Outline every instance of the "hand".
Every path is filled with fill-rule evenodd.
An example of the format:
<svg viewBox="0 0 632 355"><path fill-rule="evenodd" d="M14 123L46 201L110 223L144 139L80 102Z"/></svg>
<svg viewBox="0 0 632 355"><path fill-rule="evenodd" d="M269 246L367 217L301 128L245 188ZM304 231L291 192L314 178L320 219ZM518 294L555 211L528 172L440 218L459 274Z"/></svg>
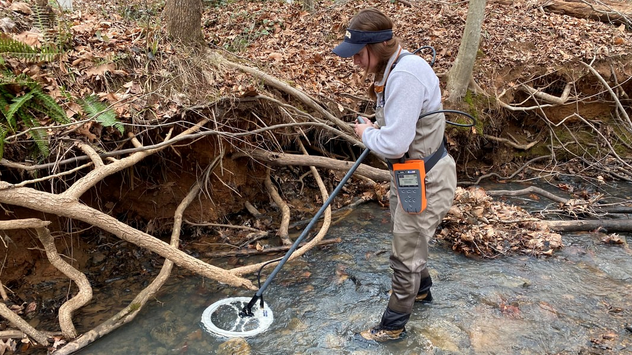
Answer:
<svg viewBox="0 0 632 355"><path fill-rule="evenodd" d="M355 132L357 136L361 139L362 139L363 132L368 128L370 127L377 128L375 124L374 124L367 118L360 116L357 117L354 129Z"/></svg>

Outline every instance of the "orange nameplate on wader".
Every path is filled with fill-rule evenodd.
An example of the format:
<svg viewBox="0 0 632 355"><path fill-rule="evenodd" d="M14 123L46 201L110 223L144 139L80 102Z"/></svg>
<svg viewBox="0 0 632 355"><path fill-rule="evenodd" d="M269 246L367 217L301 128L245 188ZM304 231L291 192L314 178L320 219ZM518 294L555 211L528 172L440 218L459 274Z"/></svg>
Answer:
<svg viewBox="0 0 632 355"><path fill-rule="evenodd" d="M409 214L418 214L425 210L427 203L426 199L425 178L425 165L423 160L409 160L403 163L392 163L394 177L394 181L397 188L397 192L400 206Z"/></svg>

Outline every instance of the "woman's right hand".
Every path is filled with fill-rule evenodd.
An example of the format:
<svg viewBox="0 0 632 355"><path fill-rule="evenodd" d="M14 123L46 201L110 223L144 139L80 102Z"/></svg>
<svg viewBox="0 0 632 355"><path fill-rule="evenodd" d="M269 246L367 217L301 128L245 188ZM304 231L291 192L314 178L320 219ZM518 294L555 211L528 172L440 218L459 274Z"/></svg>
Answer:
<svg viewBox="0 0 632 355"><path fill-rule="evenodd" d="M374 128L378 127L374 124L367 118L360 116L357 117L354 129L355 132L357 136L361 139L362 139L363 132L368 128L370 127Z"/></svg>

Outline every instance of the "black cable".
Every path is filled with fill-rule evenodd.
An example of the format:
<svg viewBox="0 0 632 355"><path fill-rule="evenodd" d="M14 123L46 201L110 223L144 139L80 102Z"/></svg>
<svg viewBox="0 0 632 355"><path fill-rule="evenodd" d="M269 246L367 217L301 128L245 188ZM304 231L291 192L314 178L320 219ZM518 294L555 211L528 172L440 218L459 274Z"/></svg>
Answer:
<svg viewBox="0 0 632 355"><path fill-rule="evenodd" d="M433 55L432 58L431 62L429 63L431 67L435 65L434 64L436 59L436 50L431 46L423 46L412 52L412 54L416 54L422 50L427 49L431 49Z"/></svg>
<svg viewBox="0 0 632 355"><path fill-rule="evenodd" d="M456 110L449 110L445 109L447 110L440 110L428 112L423 114L419 116L419 120L420 119L427 116L439 113L451 113L463 115L469 118L472 122L469 124L463 124L450 121L446 119L446 123L456 126L461 127L472 127L476 125L477 124L477 120L471 115L465 112Z"/></svg>

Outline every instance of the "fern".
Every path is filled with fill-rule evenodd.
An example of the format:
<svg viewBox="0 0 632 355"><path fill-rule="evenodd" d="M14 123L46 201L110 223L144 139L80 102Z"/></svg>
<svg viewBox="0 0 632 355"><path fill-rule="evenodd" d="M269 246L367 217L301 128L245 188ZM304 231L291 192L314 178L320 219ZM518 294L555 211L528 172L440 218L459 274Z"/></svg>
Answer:
<svg viewBox="0 0 632 355"><path fill-rule="evenodd" d="M8 133L8 132L5 126L1 124L0 125L0 159L2 159L4 154L4 142L5 138Z"/></svg>
<svg viewBox="0 0 632 355"><path fill-rule="evenodd" d="M102 125L106 127L114 126L122 135L124 132L124 127L116 117L116 115L114 111L102 102L98 101L98 97L92 95L79 102L85 112L87 113L90 119L94 119Z"/></svg>
<svg viewBox="0 0 632 355"><path fill-rule="evenodd" d="M36 3L33 7L33 11L35 15L34 24L43 34L44 40L47 43L54 42L51 38L51 30L53 30L54 15L51 9L46 5L41 5Z"/></svg>
<svg viewBox="0 0 632 355"><path fill-rule="evenodd" d="M30 133L38 148L39 154L45 158L51 153L48 146L48 136L45 130L39 129L32 129ZM37 128L41 126L38 121L31 115L23 111L19 111L18 114L20 118L28 128Z"/></svg>
<svg viewBox="0 0 632 355"><path fill-rule="evenodd" d="M69 123L70 121L65 112L56 102L51 96L45 93L37 86L31 87L31 92L37 100L41 105L32 106L41 113L47 114L56 122L64 124Z"/></svg>
<svg viewBox="0 0 632 355"><path fill-rule="evenodd" d="M28 128L36 128L40 127L40 122L36 119L35 114L39 117L49 116L52 121L60 123L69 123L70 121L65 112L50 95L46 94L38 83L27 76L22 74L16 76L9 72L5 72L0 79L0 126L0 144L4 145L4 140L8 130L15 132L18 128L18 123L21 122ZM30 133L37 147L39 156L47 157L50 152L48 145L48 139L46 131L42 129L34 129ZM20 96L16 96L14 87L18 87L17 92L26 92Z"/></svg>
<svg viewBox="0 0 632 355"><path fill-rule="evenodd" d="M55 45L51 44L45 45L39 48L35 48L25 43L6 37L0 37L0 54L9 55L16 58L24 59L30 61L53 61L60 53L59 49Z"/></svg>
<svg viewBox="0 0 632 355"><path fill-rule="evenodd" d="M15 117L22 108L23 106L27 105L27 102L33 98L33 93L28 93L19 97L14 97L13 101L9 107L9 109L5 115L8 123L11 127L16 128L16 121Z"/></svg>

